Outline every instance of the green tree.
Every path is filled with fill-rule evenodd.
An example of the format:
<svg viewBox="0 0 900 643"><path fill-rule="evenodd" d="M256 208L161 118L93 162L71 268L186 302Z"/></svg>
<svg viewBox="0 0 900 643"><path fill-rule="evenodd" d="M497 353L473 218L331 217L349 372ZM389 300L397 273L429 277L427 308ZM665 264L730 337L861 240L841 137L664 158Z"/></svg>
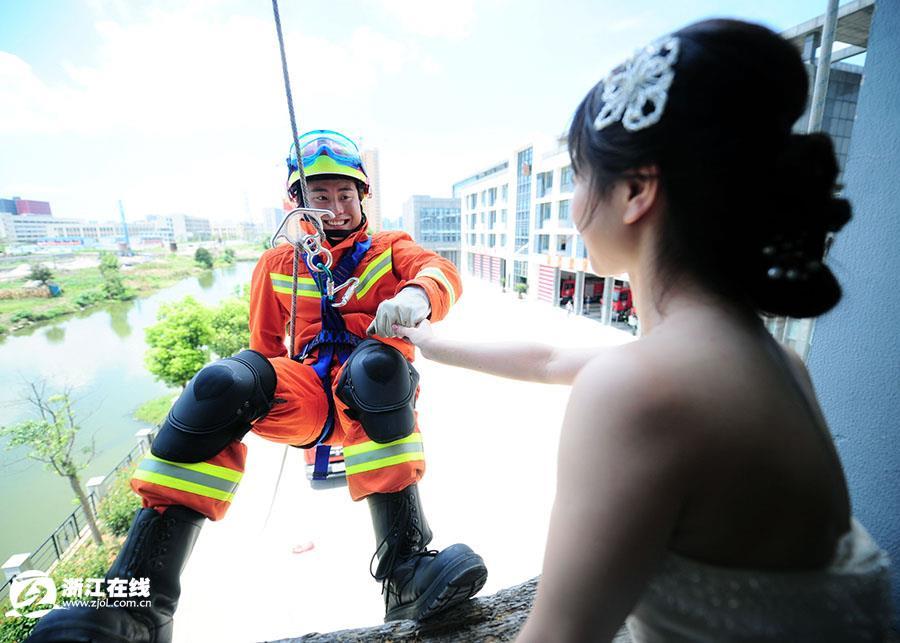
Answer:
<svg viewBox="0 0 900 643"><path fill-rule="evenodd" d="M212 311L209 347L214 353L221 357L227 357L249 347L249 301L242 299L230 298L225 300L216 308Z"/></svg>
<svg viewBox="0 0 900 643"><path fill-rule="evenodd" d="M53 274L49 267L44 264L37 263L31 266L29 278L32 280L36 280L46 285L53 277Z"/></svg>
<svg viewBox="0 0 900 643"><path fill-rule="evenodd" d="M196 263L207 268L213 268L213 258L210 252L206 248L202 247L198 247L195 252L194 259Z"/></svg>
<svg viewBox="0 0 900 643"><path fill-rule="evenodd" d="M146 329L146 341L149 347L145 357L145 362L149 371L158 379L171 386L184 386L208 360L211 329L210 322L210 311L190 296L180 301L161 306L157 316L158 323Z"/></svg>
<svg viewBox="0 0 900 643"><path fill-rule="evenodd" d="M108 299L122 300L129 298L121 278L119 262L117 256L110 252L102 251L100 254L100 271L103 278L103 292Z"/></svg>
<svg viewBox="0 0 900 643"><path fill-rule="evenodd" d="M234 263L235 259L235 251L231 248L226 248L223 253L223 257L222 258L225 263L230 264Z"/></svg>
<svg viewBox="0 0 900 643"><path fill-rule="evenodd" d="M90 446L76 450L75 445L77 435L81 428L75 415L71 390L66 389L60 394L48 394L45 383L28 382L27 402L35 409L37 417L9 426L0 426L0 437L8 439L7 450L23 447L28 449L27 457L44 464L47 469L67 479L87 519L93 540L102 547L103 541L81 480L80 472L89 464L95 453L93 439Z"/></svg>

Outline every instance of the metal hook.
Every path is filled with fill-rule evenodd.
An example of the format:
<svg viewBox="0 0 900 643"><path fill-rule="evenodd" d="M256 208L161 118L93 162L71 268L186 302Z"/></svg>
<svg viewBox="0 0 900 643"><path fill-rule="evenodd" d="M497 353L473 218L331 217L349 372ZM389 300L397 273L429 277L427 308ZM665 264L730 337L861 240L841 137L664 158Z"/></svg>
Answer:
<svg viewBox="0 0 900 643"><path fill-rule="evenodd" d="M359 277L352 277L336 288L332 286L331 298L336 293L346 289L346 290L340 302L330 304L336 308L341 307L347 304L354 293L359 281Z"/></svg>

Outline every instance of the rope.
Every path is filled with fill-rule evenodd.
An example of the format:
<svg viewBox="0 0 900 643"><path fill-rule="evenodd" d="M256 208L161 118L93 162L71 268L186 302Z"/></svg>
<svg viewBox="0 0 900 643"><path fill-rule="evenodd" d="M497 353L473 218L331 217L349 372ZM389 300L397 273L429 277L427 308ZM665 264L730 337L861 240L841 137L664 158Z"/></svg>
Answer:
<svg viewBox="0 0 900 643"><path fill-rule="evenodd" d="M309 197L305 174L302 161L289 76L281 24L277 0L272 0L275 23L280 53L282 69L294 148L296 153L299 176L300 189L298 195L300 207L304 208L309 207ZM298 244L294 243L292 278L292 286L291 309L289 327L290 345L288 353L291 358L295 357L296 330L296 315L300 248ZM265 520L264 529L270 518L282 477L288 450L285 446L270 506Z"/></svg>
<svg viewBox="0 0 900 643"><path fill-rule="evenodd" d="M292 95L281 24L277 0L272 0L276 28L280 51L282 69L285 87L287 103L294 145L298 160L298 165L300 189L300 198L299 207L305 208L309 207L309 197L305 174L302 165L294 108L293 107Z"/></svg>
<svg viewBox="0 0 900 643"><path fill-rule="evenodd" d="M276 29L280 52L282 70L294 147L297 159L300 189L298 195L300 208L309 208L309 197L307 184L301 156L290 82L283 36L277 0L272 0ZM295 355L296 333L296 316L298 281L299 257L299 247L294 243L292 278L292 286L291 309L289 323L289 330L290 344L288 354L292 359Z"/></svg>

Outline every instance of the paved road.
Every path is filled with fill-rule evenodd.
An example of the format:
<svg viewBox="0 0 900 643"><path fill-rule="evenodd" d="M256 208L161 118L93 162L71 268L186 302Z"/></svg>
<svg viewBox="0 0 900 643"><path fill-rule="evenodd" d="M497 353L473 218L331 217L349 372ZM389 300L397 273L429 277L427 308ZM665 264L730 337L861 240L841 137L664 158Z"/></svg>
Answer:
<svg viewBox="0 0 900 643"><path fill-rule="evenodd" d="M239 642L268 640L377 624L384 618L380 587L367 573L375 543L366 503L353 503L344 488L313 492L305 479L301 451L290 449L270 520L265 524L284 448L250 435L246 439L249 449L247 472L227 518L217 523L206 524L183 577L183 596L176 618L175 643L202 641ZM549 514L554 494L558 434L568 395L567 387L514 382L420 360L416 363L423 379L418 411L428 459L428 473L420 485L425 511L435 536L432 547L442 548L455 542L466 542L485 558L490 576L482 593L491 593L539 574ZM533 339L570 346L618 344L633 340L629 334L542 304L519 300L477 280L468 281L464 295L447 320L436 326L437 334L475 341ZM313 548L305 553L291 553L295 547L312 544Z"/></svg>

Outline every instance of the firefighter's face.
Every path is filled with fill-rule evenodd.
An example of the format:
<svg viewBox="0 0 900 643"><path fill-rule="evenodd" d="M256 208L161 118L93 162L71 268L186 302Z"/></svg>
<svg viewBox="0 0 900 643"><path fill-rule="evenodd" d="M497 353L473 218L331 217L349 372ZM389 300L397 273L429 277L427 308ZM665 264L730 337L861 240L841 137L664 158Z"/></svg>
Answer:
<svg viewBox="0 0 900 643"><path fill-rule="evenodd" d="M357 186L353 180L340 178L325 178L321 179L313 179L308 182L308 189L310 197L310 207L328 210L335 214L334 218L322 220L326 230L351 230L358 226L362 218L361 205Z"/></svg>

